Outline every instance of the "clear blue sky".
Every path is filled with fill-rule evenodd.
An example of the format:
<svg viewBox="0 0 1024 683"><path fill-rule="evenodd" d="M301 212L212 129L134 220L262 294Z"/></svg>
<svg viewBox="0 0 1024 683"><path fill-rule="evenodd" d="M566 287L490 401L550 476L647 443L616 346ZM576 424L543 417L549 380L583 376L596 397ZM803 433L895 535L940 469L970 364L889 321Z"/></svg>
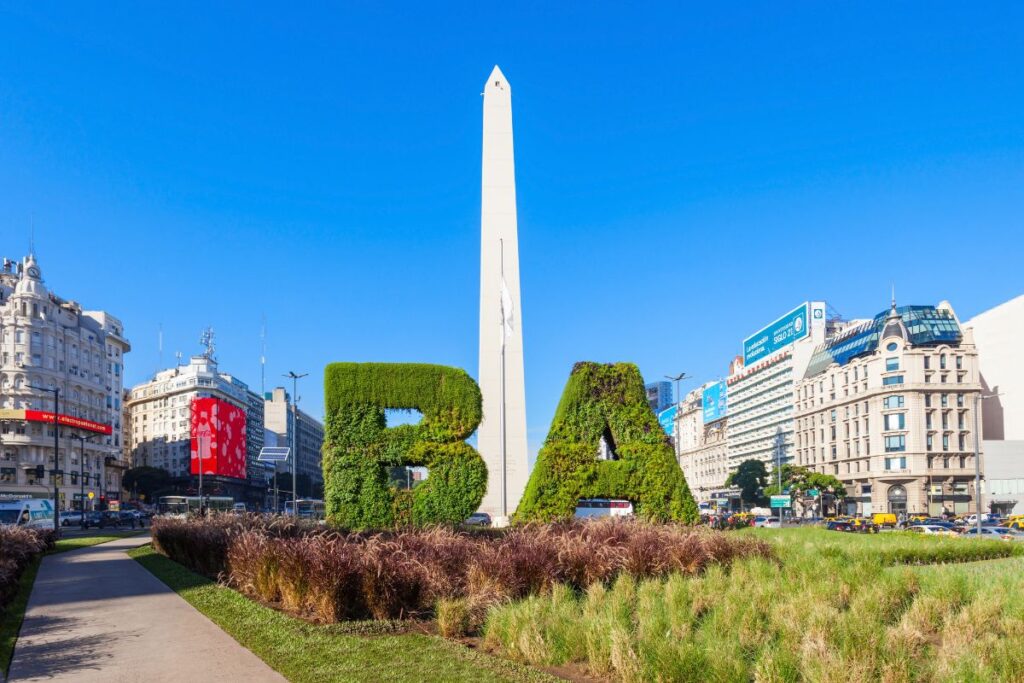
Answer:
<svg viewBox="0 0 1024 683"><path fill-rule="evenodd" d="M1018 3L770 3L604 8L571 3L464 3L460 8L360 3L346 9L269 4L153 3L0 3L0 252L21 257L34 220L37 250L47 283L62 295L121 316L135 348L127 361L127 379L140 382L157 368L157 326L165 330L165 361L197 351L201 327L215 326L222 368L259 387L259 320L267 314L270 383L290 369L311 372L300 391L305 409L322 414L322 366L331 361L421 361L477 368L481 88L494 63L513 84L529 429L534 450L543 438L573 361L634 361L649 379L684 370L704 381L721 375L745 336L807 298L823 298L846 317L871 316L887 304L891 282L902 304L950 300L963 320L1024 291L1024 40L1024 7Z"/></svg>

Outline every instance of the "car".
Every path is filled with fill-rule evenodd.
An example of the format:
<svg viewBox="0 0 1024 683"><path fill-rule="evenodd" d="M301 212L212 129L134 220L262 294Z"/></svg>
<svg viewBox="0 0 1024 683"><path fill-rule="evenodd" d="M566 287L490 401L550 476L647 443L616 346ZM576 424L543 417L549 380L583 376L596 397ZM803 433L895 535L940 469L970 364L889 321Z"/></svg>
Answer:
<svg viewBox="0 0 1024 683"><path fill-rule="evenodd" d="M97 511L88 511L84 513L81 523L82 527L87 529L91 527L100 527L103 520L103 516L101 512Z"/></svg>
<svg viewBox="0 0 1024 683"><path fill-rule="evenodd" d="M963 532L962 536L966 538L1011 541L1019 541L1024 540L1024 533L1015 530L1011 530L993 526L982 526L980 529L976 527L972 527Z"/></svg>
<svg viewBox="0 0 1024 683"><path fill-rule="evenodd" d="M916 533L931 535L957 535L957 533L944 526L933 524L915 524L908 527L905 531Z"/></svg>
<svg viewBox="0 0 1024 683"><path fill-rule="evenodd" d="M1001 528L1011 529L1013 530L1024 531L1024 520L1020 519L1014 520L1007 520L999 523L998 526Z"/></svg>
<svg viewBox="0 0 1024 683"><path fill-rule="evenodd" d="M70 511L64 511L60 513L60 526L81 525L82 521L82 511L68 510Z"/></svg>
<svg viewBox="0 0 1024 683"><path fill-rule="evenodd" d="M472 514L465 520L464 524L468 526L491 526L492 520L488 513L481 512L477 512Z"/></svg>
<svg viewBox="0 0 1024 683"><path fill-rule="evenodd" d="M753 526L760 528L780 528L780 523L778 517L762 516L756 516L753 521Z"/></svg>

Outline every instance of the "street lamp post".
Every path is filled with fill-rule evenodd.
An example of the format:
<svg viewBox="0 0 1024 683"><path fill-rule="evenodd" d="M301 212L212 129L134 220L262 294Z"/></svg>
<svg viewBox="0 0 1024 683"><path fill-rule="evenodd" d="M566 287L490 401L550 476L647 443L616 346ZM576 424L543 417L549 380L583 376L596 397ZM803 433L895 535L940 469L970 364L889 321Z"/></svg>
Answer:
<svg viewBox="0 0 1024 683"><path fill-rule="evenodd" d="M298 374L293 371L290 371L284 376L293 379L292 409L291 441L292 457L292 512L293 516L298 516L297 503L297 403L298 399L297 390L297 380L308 375L308 373L304 373Z"/></svg>
<svg viewBox="0 0 1024 683"><path fill-rule="evenodd" d="M81 515L80 524L84 529L85 521L85 484L88 476L85 472L85 442L93 438L93 435L84 436L80 434L75 434L71 437L80 440L80 511Z"/></svg>
<svg viewBox="0 0 1024 683"><path fill-rule="evenodd" d="M33 389L48 392L54 394L54 411L53 415L54 433L54 466L51 475L54 492L54 529L55 537L59 538L60 534L59 515L59 489L57 481L57 473L59 469L59 425L58 421L60 386L51 387L40 387L33 385L28 385Z"/></svg>
<svg viewBox="0 0 1024 683"><path fill-rule="evenodd" d="M1003 394L995 394L983 395L979 392L974 394L973 400L974 426L975 474L976 518L976 533L981 537L982 517L982 503L980 485L981 474L980 471L980 446L979 409L980 401L991 398L997 397Z"/></svg>

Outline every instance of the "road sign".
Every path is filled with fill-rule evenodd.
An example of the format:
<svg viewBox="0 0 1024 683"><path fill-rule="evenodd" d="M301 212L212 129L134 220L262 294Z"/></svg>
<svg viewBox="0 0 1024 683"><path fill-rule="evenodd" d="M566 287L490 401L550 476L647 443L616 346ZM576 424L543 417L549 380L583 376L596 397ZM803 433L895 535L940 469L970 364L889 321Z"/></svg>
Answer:
<svg viewBox="0 0 1024 683"><path fill-rule="evenodd" d="M819 490L817 489L809 489L805 494L813 498L817 497L819 494Z"/></svg>
<svg viewBox="0 0 1024 683"><path fill-rule="evenodd" d="M787 495L771 495L770 508L785 508L790 506L790 497Z"/></svg>
<svg viewBox="0 0 1024 683"><path fill-rule="evenodd" d="M87 496L90 500L94 499L95 495L93 491L92 493L91 490L87 495Z"/></svg>
<svg viewBox="0 0 1024 683"><path fill-rule="evenodd" d="M287 461L290 453L290 447L263 447L258 457L258 461L265 462L282 462Z"/></svg>

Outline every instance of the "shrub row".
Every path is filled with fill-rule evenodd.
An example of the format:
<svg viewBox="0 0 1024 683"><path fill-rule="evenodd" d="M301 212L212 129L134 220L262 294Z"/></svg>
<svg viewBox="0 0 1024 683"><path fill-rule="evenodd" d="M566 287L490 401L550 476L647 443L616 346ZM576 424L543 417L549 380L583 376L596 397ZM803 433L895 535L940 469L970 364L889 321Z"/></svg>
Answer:
<svg viewBox="0 0 1024 683"><path fill-rule="evenodd" d="M742 556L774 557L769 544L756 538L734 536L678 525L653 525L632 521L599 521L525 525L500 533L469 533L442 527L382 533L345 533L312 526L267 521L251 516L208 520L157 520L152 528L156 549L196 571L221 578L244 594L325 623L354 618L394 619L428 617L442 610L450 622L465 624L461 631L480 624L490 605L548 591L554 584L564 584L580 591L596 583L611 583L619 574L656 578L676 572L695 575L711 565L725 565Z"/></svg>
<svg viewBox="0 0 1024 683"><path fill-rule="evenodd" d="M0 615L17 590L20 575L36 556L53 547L54 535L52 530L33 530L14 527L0 526Z"/></svg>

